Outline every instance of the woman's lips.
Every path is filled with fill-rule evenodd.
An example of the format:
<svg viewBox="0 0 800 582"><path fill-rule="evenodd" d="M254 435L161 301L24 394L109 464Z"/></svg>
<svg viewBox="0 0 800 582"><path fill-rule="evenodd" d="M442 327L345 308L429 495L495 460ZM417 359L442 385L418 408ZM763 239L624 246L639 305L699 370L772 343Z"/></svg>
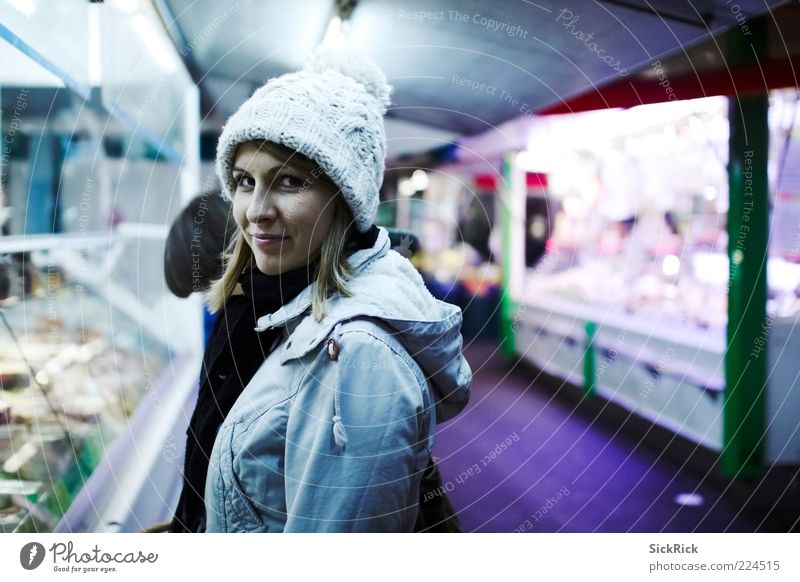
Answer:
<svg viewBox="0 0 800 582"><path fill-rule="evenodd" d="M280 235L257 234L253 234L252 239L255 246L261 250L269 250L277 248L288 238Z"/></svg>

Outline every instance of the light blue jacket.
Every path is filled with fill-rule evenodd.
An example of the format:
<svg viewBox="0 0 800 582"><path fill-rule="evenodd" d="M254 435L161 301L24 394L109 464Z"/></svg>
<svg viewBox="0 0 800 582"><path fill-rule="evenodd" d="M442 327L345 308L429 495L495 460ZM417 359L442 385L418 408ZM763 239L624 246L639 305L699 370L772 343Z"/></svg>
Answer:
<svg viewBox="0 0 800 582"><path fill-rule="evenodd" d="M221 427L212 452L205 494L207 517L206 531L309 532L412 532L417 517L420 481L431 454L435 424L458 415L468 401L472 373L462 353L461 309L431 297L414 267L399 253L391 249L387 232L382 228L374 247L357 251L348 258L355 275L348 283L351 297L337 295L327 300L325 320L317 323L310 313L313 284L273 314L259 318L257 331L280 326L285 333L240 396Z"/></svg>

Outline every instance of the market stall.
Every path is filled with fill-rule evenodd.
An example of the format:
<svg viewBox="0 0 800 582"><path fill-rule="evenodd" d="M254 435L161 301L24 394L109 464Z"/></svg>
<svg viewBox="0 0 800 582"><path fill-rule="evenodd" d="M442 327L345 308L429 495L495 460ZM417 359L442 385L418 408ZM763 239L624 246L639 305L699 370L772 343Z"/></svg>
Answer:
<svg viewBox="0 0 800 582"><path fill-rule="evenodd" d="M563 378L714 451L725 449L726 355L729 343L728 292L730 274L728 248L745 247L749 227L740 228L741 240L730 240L728 225L728 99L718 97L548 118L531 132L527 151L507 156L506 167L509 224L505 231L509 263L506 281L508 298L504 311L510 353L519 354L553 376ZM792 124L797 109L796 91L773 92L771 121L771 242L766 267L768 286L767 317L760 334L747 332L753 361L763 353L769 358L765 421L765 462L800 463L800 441L790 407L796 410L795 363L789 355L799 339L793 331L800 313L800 269L797 240L797 187L782 169L796 146L797 131ZM552 234L547 239L546 252L533 264L523 259L531 235L529 221L531 193L526 178L531 172L546 173Z"/></svg>

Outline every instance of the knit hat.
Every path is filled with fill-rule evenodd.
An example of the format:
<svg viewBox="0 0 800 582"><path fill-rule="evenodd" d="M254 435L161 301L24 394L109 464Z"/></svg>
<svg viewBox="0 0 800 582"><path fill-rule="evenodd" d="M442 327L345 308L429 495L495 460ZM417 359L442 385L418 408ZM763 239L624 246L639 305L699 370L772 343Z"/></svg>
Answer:
<svg viewBox="0 0 800 582"><path fill-rule="evenodd" d="M257 91L227 120L217 146L216 170L226 195L232 198L236 188L231 171L237 146L251 140L271 141L297 151L318 164L328 177L340 190L354 217L356 229L363 233L374 223L385 166L386 142L383 117L390 102L391 89L379 68L363 54L349 48L317 49L302 70L271 79Z"/></svg>

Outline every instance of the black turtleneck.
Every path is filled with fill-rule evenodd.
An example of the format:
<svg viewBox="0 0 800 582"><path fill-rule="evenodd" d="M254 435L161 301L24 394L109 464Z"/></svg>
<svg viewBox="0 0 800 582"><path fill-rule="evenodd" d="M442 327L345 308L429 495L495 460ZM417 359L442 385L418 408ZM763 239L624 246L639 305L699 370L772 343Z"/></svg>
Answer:
<svg viewBox="0 0 800 582"><path fill-rule="evenodd" d="M254 330L258 317L275 311L293 299L311 283L316 273L316 263L277 275L266 275L254 268L243 273L240 278L243 295L231 295L218 313L204 353L197 403L189 424L184 465L184 484L170 530L174 532L197 532L205 529L205 508L203 499L210 454L219 428L240 394L279 340L282 329L274 329L259 333ZM373 247L380 231L374 225L364 233L355 232L348 241L346 249L349 253Z"/></svg>

